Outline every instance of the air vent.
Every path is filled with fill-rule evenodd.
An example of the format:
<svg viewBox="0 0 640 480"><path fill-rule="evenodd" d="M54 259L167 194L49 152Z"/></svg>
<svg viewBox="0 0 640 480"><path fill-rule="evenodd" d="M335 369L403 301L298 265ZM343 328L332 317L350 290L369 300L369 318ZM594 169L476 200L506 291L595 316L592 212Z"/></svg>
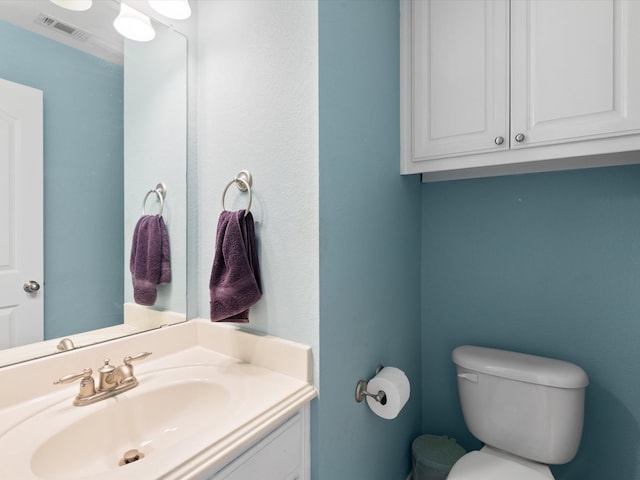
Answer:
<svg viewBox="0 0 640 480"><path fill-rule="evenodd" d="M65 35L70 36L78 40L83 41L87 40L92 36L87 32L82 30L70 24L66 23L51 16L40 13L34 22L44 27L51 30L57 31Z"/></svg>

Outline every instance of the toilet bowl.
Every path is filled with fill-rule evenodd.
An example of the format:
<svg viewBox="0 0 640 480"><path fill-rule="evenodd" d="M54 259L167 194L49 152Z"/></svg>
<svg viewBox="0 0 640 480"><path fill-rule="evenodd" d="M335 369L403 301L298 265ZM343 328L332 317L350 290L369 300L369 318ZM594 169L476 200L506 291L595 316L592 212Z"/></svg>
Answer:
<svg viewBox="0 0 640 480"><path fill-rule="evenodd" d="M456 462L446 480L495 480L500 479L523 480L549 480L554 478L548 466L543 464L529 461L520 457L513 456L487 446L480 450L470 452Z"/></svg>
<svg viewBox="0 0 640 480"><path fill-rule="evenodd" d="M555 359L489 348L468 345L456 348L451 355L456 366L460 402L465 422L473 435L486 445L480 450L469 452L456 462L446 480L548 480L554 478L548 465L566 463L572 460L578 449L582 433L584 413L584 395L588 380L586 373L575 364Z"/></svg>

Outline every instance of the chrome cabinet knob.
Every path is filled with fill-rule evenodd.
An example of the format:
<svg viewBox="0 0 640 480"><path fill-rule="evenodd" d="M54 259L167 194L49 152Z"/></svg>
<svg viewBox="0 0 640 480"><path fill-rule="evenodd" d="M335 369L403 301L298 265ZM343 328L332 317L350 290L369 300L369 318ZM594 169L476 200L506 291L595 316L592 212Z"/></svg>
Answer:
<svg viewBox="0 0 640 480"><path fill-rule="evenodd" d="M494 139L494 143L497 145L502 145L504 142L504 137L500 136L498 136Z"/></svg>
<svg viewBox="0 0 640 480"><path fill-rule="evenodd" d="M25 292L32 293L37 292L40 288L40 286L38 282L31 280L33 281L28 281L23 284L23 288Z"/></svg>
<svg viewBox="0 0 640 480"><path fill-rule="evenodd" d="M519 143L523 142L525 139L525 135L521 133L519 133L515 135L515 141Z"/></svg>

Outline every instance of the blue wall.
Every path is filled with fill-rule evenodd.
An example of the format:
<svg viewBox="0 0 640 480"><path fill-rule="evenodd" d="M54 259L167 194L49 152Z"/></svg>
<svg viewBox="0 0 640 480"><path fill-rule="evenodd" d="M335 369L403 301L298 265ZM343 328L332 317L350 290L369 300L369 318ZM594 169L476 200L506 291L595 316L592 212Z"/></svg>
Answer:
<svg viewBox="0 0 640 480"><path fill-rule="evenodd" d="M454 367L450 360L450 351L459 344L477 344L549 356L574 362L586 369L591 383L587 390L585 428L581 449L572 463L552 469L558 480L640 479L640 360L640 166L629 166L425 184L422 189L422 323L423 423L425 431L453 434L467 449L480 447L464 426L458 402Z"/></svg>
<svg viewBox="0 0 640 480"><path fill-rule="evenodd" d="M45 338L51 338L121 323L124 285L123 254L123 68L14 26L0 21L0 77L36 88L44 91L44 252Z"/></svg>
<svg viewBox="0 0 640 480"><path fill-rule="evenodd" d="M405 479L410 469L410 444L421 428L420 324L420 243L420 186L418 177L401 177L399 173L399 25L398 0L352 1L320 1L319 5L320 216L320 397L312 408L312 479L317 480L377 479L384 480ZM365 405L354 402L354 392L357 380L372 377L377 363L403 368L412 383L412 396L397 419L390 421L375 416Z"/></svg>

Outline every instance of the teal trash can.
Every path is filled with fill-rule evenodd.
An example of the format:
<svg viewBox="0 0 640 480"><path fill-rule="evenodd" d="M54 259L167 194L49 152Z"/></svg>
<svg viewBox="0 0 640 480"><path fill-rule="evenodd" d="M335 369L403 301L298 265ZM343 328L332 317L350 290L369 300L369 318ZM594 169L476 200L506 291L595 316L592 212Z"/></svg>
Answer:
<svg viewBox="0 0 640 480"><path fill-rule="evenodd" d="M429 435L428 434L417 437L412 444L412 480L445 480L456 461L467 453L453 438L446 436Z"/></svg>

